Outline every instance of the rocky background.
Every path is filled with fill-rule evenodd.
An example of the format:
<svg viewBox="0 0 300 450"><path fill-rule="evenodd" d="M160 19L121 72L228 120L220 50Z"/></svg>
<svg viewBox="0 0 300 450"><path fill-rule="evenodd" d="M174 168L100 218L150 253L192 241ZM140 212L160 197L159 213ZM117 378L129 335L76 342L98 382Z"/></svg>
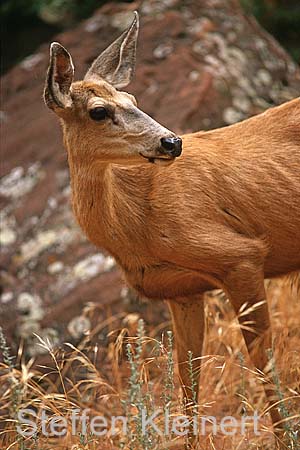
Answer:
<svg viewBox="0 0 300 450"><path fill-rule="evenodd" d="M95 324L105 320L115 314L127 321L134 318L131 311L138 311L153 325L169 319L164 304L136 303L133 293L128 293L113 260L87 241L74 221L70 206L70 193L67 161L57 119L44 105L42 99L43 85L48 61L49 45L45 44L2 77L2 100L1 113L2 135L2 156L0 193L1 199L1 269L2 289L0 303L0 323L14 351L22 344L27 355L43 358L44 349L36 344L33 332L57 344L66 341L75 343ZM55 36L73 55L78 80L82 77L92 61L132 20L132 11L138 8L141 18L136 77L127 90L137 96L139 107L176 132L182 132L226 126L298 96L300 91L300 68L275 40L259 26L253 17L246 14L235 0L146 0L142 2L126 3L112 2L97 10L94 15L74 28ZM105 342L105 333L97 338Z"/></svg>

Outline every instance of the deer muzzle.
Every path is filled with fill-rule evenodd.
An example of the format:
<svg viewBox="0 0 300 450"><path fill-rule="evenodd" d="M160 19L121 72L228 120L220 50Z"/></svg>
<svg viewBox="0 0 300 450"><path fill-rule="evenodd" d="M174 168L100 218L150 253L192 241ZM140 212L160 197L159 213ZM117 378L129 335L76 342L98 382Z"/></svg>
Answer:
<svg viewBox="0 0 300 450"><path fill-rule="evenodd" d="M161 147L159 150L161 154L167 155L173 157L177 157L181 155L182 149L182 140L178 137L171 137L167 138L161 138Z"/></svg>

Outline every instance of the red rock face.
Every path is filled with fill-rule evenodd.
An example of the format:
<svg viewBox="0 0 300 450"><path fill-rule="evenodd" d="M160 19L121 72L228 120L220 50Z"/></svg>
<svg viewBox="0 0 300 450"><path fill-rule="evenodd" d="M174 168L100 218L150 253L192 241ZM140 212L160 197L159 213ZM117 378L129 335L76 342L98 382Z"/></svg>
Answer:
<svg viewBox="0 0 300 450"><path fill-rule="evenodd" d="M37 354L32 344L32 330L43 336L51 336L55 342L79 338L90 322L77 319L87 301L102 305L114 305L114 310L123 310L128 307L121 295L122 284L119 273L109 258L87 242L75 223L70 209L68 169L57 118L43 105L42 96L44 80L48 63L49 45L45 44L32 55L9 72L2 80L3 97L1 118L3 127L3 159L0 192L3 209L1 270L3 282L3 291L0 303L0 322L13 345L17 345L19 337L25 337L28 354ZM162 2L149 0L144 2L140 12L141 20L136 77L127 90L136 95L140 107L164 125L179 133L213 128L233 123L299 95L300 83L299 69L281 47L249 17L245 16L234 1L215 0ZM83 76L92 60L123 30L132 18L132 5L112 3L96 12L94 16L77 27L56 37L72 54L78 79ZM161 320L161 314L152 314L149 307L148 318L154 321Z"/></svg>

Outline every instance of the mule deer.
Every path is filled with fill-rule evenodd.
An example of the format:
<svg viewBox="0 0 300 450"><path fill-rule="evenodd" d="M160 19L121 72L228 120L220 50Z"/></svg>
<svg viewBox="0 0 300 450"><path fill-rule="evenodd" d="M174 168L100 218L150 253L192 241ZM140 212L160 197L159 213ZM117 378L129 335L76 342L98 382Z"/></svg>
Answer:
<svg viewBox="0 0 300 450"><path fill-rule="evenodd" d="M46 104L60 117L70 167L73 209L80 226L91 241L111 254L122 268L127 282L141 294L151 299L166 299L169 305L173 323L181 380L187 401L191 400L190 381L187 364L187 353L190 349L195 359L201 355L204 329L203 293L219 287L227 294L236 312L246 303L253 307L245 319L253 324L253 329L241 328L255 367L263 371L267 362L266 349L272 346L269 316L263 278L283 275L300 269L300 100L296 99L238 124L208 132L198 132L178 137L139 109L133 96L120 90L130 82L134 71L138 22L137 12L131 26L93 62L83 81L73 82L74 69L70 54L58 43L52 43L44 96ZM277 409L273 407L270 414L274 423L280 419ZM266 394L272 403L272 392L266 385Z"/></svg>

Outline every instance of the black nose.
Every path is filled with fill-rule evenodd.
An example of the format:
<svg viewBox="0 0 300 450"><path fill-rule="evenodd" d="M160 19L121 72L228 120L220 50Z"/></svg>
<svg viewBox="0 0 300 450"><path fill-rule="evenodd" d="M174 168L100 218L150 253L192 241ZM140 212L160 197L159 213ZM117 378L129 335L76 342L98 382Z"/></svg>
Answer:
<svg viewBox="0 0 300 450"><path fill-rule="evenodd" d="M162 153L164 153L174 157L179 157L182 151L182 141L180 138L176 137L172 137L168 138L161 138Z"/></svg>

